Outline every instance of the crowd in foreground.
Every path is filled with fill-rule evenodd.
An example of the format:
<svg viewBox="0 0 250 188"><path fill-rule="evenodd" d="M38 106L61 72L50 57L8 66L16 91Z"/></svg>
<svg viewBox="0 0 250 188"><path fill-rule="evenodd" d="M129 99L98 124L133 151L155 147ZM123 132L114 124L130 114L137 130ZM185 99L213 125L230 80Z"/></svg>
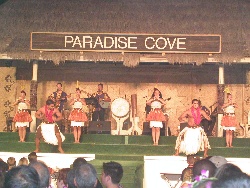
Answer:
<svg viewBox="0 0 250 188"><path fill-rule="evenodd" d="M9 157L6 162L0 159L0 188L55 188L53 187L62 188L100 188L104 187L109 188L123 188L120 184L123 174L123 170L122 165L114 161L103 163L102 170L101 180L98 179L97 173L95 168L83 158L76 158L73 163L69 168L64 168L56 172L42 161L37 160L37 156L35 152L31 152L28 156L28 159L24 157L19 160L17 165L14 157Z"/></svg>
<svg viewBox="0 0 250 188"><path fill-rule="evenodd" d="M187 156L188 167L183 170L181 178L182 181L181 188L246 188L250 187L250 176L242 171L239 167L231 163L228 163L224 157L220 156L211 156L204 159L201 159L192 155Z"/></svg>
<svg viewBox="0 0 250 188"><path fill-rule="evenodd" d="M6 162L0 159L0 188L76 188L122 188L120 182L123 176L123 167L118 163L113 161L102 164L102 173L99 181L95 167L82 158L76 158L70 167L61 169L59 171L55 171L51 168L47 166L44 162L37 160L37 156L35 152L31 152L28 156L28 158L25 157L21 158L17 164L14 157L9 157ZM194 155L188 155L187 160L188 166L182 171L180 188L246 188L250 187L250 176L242 171L239 167L227 161L223 156L212 156L201 159Z"/></svg>

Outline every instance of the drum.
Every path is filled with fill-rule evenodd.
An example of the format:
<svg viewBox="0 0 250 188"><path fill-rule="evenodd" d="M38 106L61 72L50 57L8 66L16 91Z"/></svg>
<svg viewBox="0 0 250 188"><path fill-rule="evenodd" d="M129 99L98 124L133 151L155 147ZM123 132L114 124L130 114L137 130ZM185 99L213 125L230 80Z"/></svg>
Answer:
<svg viewBox="0 0 250 188"><path fill-rule="evenodd" d="M129 112L129 103L126 99L122 98L118 98L114 100L111 105L111 110L113 114L114 115L118 117L122 117L126 116Z"/></svg>

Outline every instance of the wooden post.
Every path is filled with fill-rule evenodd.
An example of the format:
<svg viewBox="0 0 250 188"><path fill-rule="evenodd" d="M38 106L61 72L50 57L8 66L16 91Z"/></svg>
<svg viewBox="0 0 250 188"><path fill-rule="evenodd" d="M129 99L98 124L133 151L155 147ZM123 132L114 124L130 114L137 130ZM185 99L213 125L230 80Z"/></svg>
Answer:
<svg viewBox="0 0 250 188"><path fill-rule="evenodd" d="M37 60L36 62L35 60L33 63L33 76L31 81L30 92L30 104L31 116L33 120L30 125L30 130L31 132L35 132L36 130L36 119L35 115L37 108L37 89L38 85L37 80L38 64Z"/></svg>
<svg viewBox="0 0 250 188"><path fill-rule="evenodd" d="M218 107L217 112L218 112L217 119L216 136L218 137L222 137L223 135L223 130L221 125L221 121L223 116L223 111L222 106L224 102L224 90L225 86L224 75L224 66L225 65L221 64L219 66L219 84L217 86L217 96L218 104L217 109Z"/></svg>

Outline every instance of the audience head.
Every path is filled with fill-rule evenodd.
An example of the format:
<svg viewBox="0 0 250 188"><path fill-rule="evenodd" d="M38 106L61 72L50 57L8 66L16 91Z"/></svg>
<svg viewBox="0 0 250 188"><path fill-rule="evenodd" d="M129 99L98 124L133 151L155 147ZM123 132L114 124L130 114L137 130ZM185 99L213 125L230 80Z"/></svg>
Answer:
<svg viewBox="0 0 250 188"><path fill-rule="evenodd" d="M9 167L9 170L14 167L16 166L16 161L14 157L10 157L7 159L7 163Z"/></svg>
<svg viewBox="0 0 250 188"><path fill-rule="evenodd" d="M79 166L75 169L75 183L76 187L81 188L92 188L96 187L97 181L97 173L94 167L90 164L86 163Z"/></svg>
<svg viewBox="0 0 250 188"><path fill-rule="evenodd" d="M230 178L224 179L225 178L219 179L212 184L212 187L217 188L217 187L220 188L249 188L250 186L250 178L247 174L241 173L243 174L239 174Z"/></svg>
<svg viewBox="0 0 250 188"><path fill-rule="evenodd" d="M50 175L47 165L46 166L43 162L39 161L34 161L36 162L32 162L28 165L32 167L38 172L40 181L40 186L41 188L45 188L49 186L50 182Z"/></svg>
<svg viewBox="0 0 250 188"><path fill-rule="evenodd" d="M64 185L65 185L69 184L67 182L67 175L70 170L70 168L64 168L59 170L58 181L62 181Z"/></svg>
<svg viewBox="0 0 250 188"><path fill-rule="evenodd" d="M102 181L102 183L106 186L108 186L110 184L119 184L123 176L123 170L122 165L116 162L110 161L112 162L103 163Z"/></svg>
<svg viewBox="0 0 250 188"><path fill-rule="evenodd" d="M239 176L243 174L244 174L239 167L233 164L229 163L225 164L220 167L216 170L215 177L218 179L231 179L232 177Z"/></svg>
<svg viewBox="0 0 250 188"><path fill-rule="evenodd" d="M39 188L39 176L36 170L30 166L22 165L21 166L15 167L10 170L6 175L5 178L4 187L9 188Z"/></svg>
<svg viewBox="0 0 250 188"><path fill-rule="evenodd" d="M23 157L19 160L18 166L23 165L28 165L29 163L27 158Z"/></svg>
<svg viewBox="0 0 250 188"><path fill-rule="evenodd" d="M219 156L213 156L205 158L208 159L212 162L214 163L214 165L218 168L223 165L227 163L227 161L225 157Z"/></svg>
<svg viewBox="0 0 250 188"><path fill-rule="evenodd" d="M87 162L83 157L79 157L75 159L73 163L73 168L76 168L83 164L86 164Z"/></svg>
<svg viewBox="0 0 250 188"><path fill-rule="evenodd" d="M199 181L200 179L213 177L215 173L216 169L216 167L210 160L206 159L201 159L203 160L200 160L196 162L195 163L193 167L193 176L195 180Z"/></svg>
<svg viewBox="0 0 250 188"><path fill-rule="evenodd" d="M0 171L4 173L6 173L8 171L9 167L7 163L3 161L0 161Z"/></svg>
<svg viewBox="0 0 250 188"><path fill-rule="evenodd" d="M76 188L75 184L74 183L75 173L75 169L71 169L68 173L67 176L66 181L67 179L68 188Z"/></svg>
<svg viewBox="0 0 250 188"><path fill-rule="evenodd" d="M28 156L29 163L30 162L37 161L37 157L36 152L31 152Z"/></svg>

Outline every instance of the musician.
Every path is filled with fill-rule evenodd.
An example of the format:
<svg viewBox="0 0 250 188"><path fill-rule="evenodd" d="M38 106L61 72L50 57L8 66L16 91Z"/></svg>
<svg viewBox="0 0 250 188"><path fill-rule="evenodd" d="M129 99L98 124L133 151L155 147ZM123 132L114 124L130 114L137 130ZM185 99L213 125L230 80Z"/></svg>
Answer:
<svg viewBox="0 0 250 188"><path fill-rule="evenodd" d="M204 131L200 126L201 119L201 115L208 120L210 120L210 118L206 113L206 112L200 109L199 104L199 100L193 98L192 103L192 107L184 112L179 118L178 118L180 122L185 122L186 118L188 118L188 126L183 129L179 134L177 138L176 143L175 149L176 151L175 156L179 155L179 152L183 152L187 155L191 155L196 154L199 150L204 151L204 157L207 157L207 152L210 147L207 136L206 135Z"/></svg>
<svg viewBox="0 0 250 188"><path fill-rule="evenodd" d="M92 121L104 121L105 119L105 108L102 107L100 103L103 101L106 102L111 102L111 100L107 93L104 93L103 90L103 85L104 84L100 83L98 85L98 91L94 94L91 96L97 99L96 100L98 101L98 105L97 103L96 106L92 116Z"/></svg>
<svg viewBox="0 0 250 188"><path fill-rule="evenodd" d="M203 128L207 136L208 136L210 122L212 122L208 120L203 116L201 116L201 123L200 123L202 128ZM201 110L205 111L208 116L210 116L210 111L207 107L202 105L201 101L199 99L199 105L201 109Z"/></svg>
<svg viewBox="0 0 250 188"><path fill-rule="evenodd" d="M19 142L25 142L26 132L26 128L29 127L29 123L33 121L32 120L31 116L28 111L28 108L30 104L30 101L25 98L26 97L26 93L23 89L20 94L20 96L13 105L16 106L17 104L17 111L13 119L14 123L15 121L15 125L18 129L19 137Z"/></svg>
<svg viewBox="0 0 250 188"><path fill-rule="evenodd" d="M67 101L67 94L63 91L62 90L62 85L61 83L57 83L57 91L53 92L53 96L55 103L56 107L58 108L61 113L64 107L64 105Z"/></svg>
<svg viewBox="0 0 250 188"><path fill-rule="evenodd" d="M43 138L45 142L50 143L48 144L58 145L58 150L60 153L64 153L64 152L62 148L62 142L63 142L65 138L60 131L59 128L56 123L62 119L62 115L58 109L59 108L55 108L55 105L53 100L49 99L46 101L46 105L42 107L35 113L35 117L38 119L42 120L42 123L38 126L35 141L36 144L36 148L35 152L40 152L40 139Z"/></svg>
<svg viewBox="0 0 250 188"><path fill-rule="evenodd" d="M81 92L82 91L78 88L76 88L76 96L75 98L71 100L70 105L73 105L73 109L70 114L68 120L72 121L71 122L71 126L73 127L73 131L75 142L73 143L80 143L80 139L81 135L82 132L81 127L83 127L85 122L88 121L86 114L83 109L83 105L86 105L85 99L84 98L80 98Z"/></svg>
<svg viewBox="0 0 250 188"><path fill-rule="evenodd" d="M159 140L160 136L160 128L163 128L163 121L166 121L166 118L162 111L162 106L166 104L165 100L162 97L162 95L160 91L156 88L154 88L154 91L151 97L146 103L151 106L151 110L147 116L146 121L149 121L150 123L150 128L152 128L152 133L153 145L158 145Z"/></svg>
<svg viewBox="0 0 250 188"><path fill-rule="evenodd" d="M226 147L232 147L233 134L236 129L237 124L238 124L236 119L235 112L235 108L239 107L238 106L235 102L234 104L232 100L232 95L231 93L227 93L227 102L223 104L222 108L224 109L224 115L222 119L221 124L226 132Z"/></svg>

